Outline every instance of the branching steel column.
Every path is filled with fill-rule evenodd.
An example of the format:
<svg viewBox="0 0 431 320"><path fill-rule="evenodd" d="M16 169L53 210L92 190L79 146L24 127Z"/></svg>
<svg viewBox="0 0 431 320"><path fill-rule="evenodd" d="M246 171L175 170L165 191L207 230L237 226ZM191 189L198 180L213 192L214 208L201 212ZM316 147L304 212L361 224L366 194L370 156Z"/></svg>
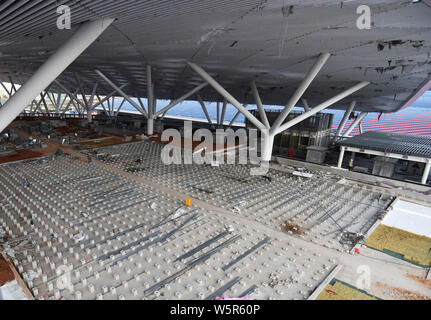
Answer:
<svg viewBox="0 0 431 320"><path fill-rule="evenodd" d="M146 65L147 86L147 91L148 107L147 128L147 134L149 135L153 135L154 133L154 101L153 96L152 75L152 69L150 65Z"/></svg>
<svg viewBox="0 0 431 320"><path fill-rule="evenodd" d="M221 102L217 101L217 125L220 125L220 103Z"/></svg>
<svg viewBox="0 0 431 320"><path fill-rule="evenodd" d="M73 99L70 95L66 94L66 96L65 100L66 100L68 95L69 97L69 101L68 103L62 112L62 116L63 115L70 109L70 107L73 103ZM75 94L79 93L78 92L78 90L76 90Z"/></svg>
<svg viewBox="0 0 431 320"><path fill-rule="evenodd" d="M4 130L22 111L25 107L29 105L33 99L51 83L77 58L111 25L114 19L102 19L91 22L88 22L84 24L73 34L71 38L56 51L28 80L18 91L2 108L0 112L0 132Z"/></svg>
<svg viewBox="0 0 431 320"><path fill-rule="evenodd" d="M356 101L353 101L351 104L349 109L347 110L346 111L342 120L337 130L336 135L336 140L339 136L340 138L341 133L343 130L345 126L348 121L349 117L353 111L356 106Z"/></svg>
<svg viewBox="0 0 431 320"><path fill-rule="evenodd" d="M367 112L362 112L357 118L351 125L348 130L344 133L343 137L349 137L350 134L356 127L368 114Z"/></svg>
<svg viewBox="0 0 431 320"><path fill-rule="evenodd" d="M46 100L45 98L48 92L46 90L41 96L41 100L45 108L46 113L49 114L49 110L47 105Z"/></svg>
<svg viewBox="0 0 431 320"><path fill-rule="evenodd" d="M260 115L260 117L267 129L270 129L270 124L269 122L260 97L255 81L252 81L251 83L251 87L252 91L256 104L258 107Z"/></svg>
<svg viewBox="0 0 431 320"><path fill-rule="evenodd" d="M348 89L334 97L324 102L318 106L288 122L282 126L277 129L276 130L274 126L271 130L271 134L277 135L308 118L320 112L343 99L370 84L368 82L362 82Z"/></svg>
<svg viewBox="0 0 431 320"><path fill-rule="evenodd" d="M239 110L231 121L229 125L229 127L233 127L232 126L241 114L241 113Z"/></svg>
<svg viewBox="0 0 431 320"><path fill-rule="evenodd" d="M92 112L94 109L93 105L94 103L94 97L95 97L98 86L98 83L96 82L93 88L92 94L91 94L90 98L87 103L88 107L87 112L87 118L89 123L92 123L93 119ZM86 99L85 97L84 99Z"/></svg>
<svg viewBox="0 0 431 320"><path fill-rule="evenodd" d="M328 52L320 55L317 61L301 83L299 87L289 101L283 111L274 123L272 129L273 131L277 131L278 129L286 119L290 112L296 105L310 85L315 78L331 56Z"/></svg>
<svg viewBox="0 0 431 320"><path fill-rule="evenodd" d="M107 111L103 105L104 103L117 93L117 92L118 91L114 90L103 99L100 99L99 95L97 95L99 102L93 106L93 110L97 108L100 104L105 109L105 113ZM123 89L129 84L127 82L126 84L122 85L118 88Z"/></svg>
<svg viewBox="0 0 431 320"><path fill-rule="evenodd" d="M126 100L127 99L123 98L122 102L121 102L119 107L116 112L116 115L117 117L122 108Z"/></svg>
<svg viewBox="0 0 431 320"><path fill-rule="evenodd" d="M148 118L148 113L144 110L134 101L121 89L116 85L99 70L95 70L96 73L106 82L122 96L135 108L140 112L147 118Z"/></svg>
<svg viewBox="0 0 431 320"><path fill-rule="evenodd" d="M222 112L221 116L220 125L224 125L225 118L227 109L227 100L224 100L223 105Z"/></svg>
<svg viewBox="0 0 431 320"><path fill-rule="evenodd" d="M309 104L308 103L306 99L302 99L303 105L305 112L309 112L310 110Z"/></svg>
<svg viewBox="0 0 431 320"><path fill-rule="evenodd" d="M267 162L271 161L272 157L275 135L272 135L268 129L266 129L261 131L262 136L261 143L261 161L266 162Z"/></svg>
<svg viewBox="0 0 431 320"><path fill-rule="evenodd" d="M84 108L85 110L89 110L89 106L82 83L77 73L75 72L73 73L79 89L80 89L82 99L84 104Z"/></svg>
<svg viewBox="0 0 431 320"><path fill-rule="evenodd" d="M195 94L204 88L209 84L207 83L203 83L192 90L183 96L176 100L172 102L167 106L154 114L155 117L159 117L160 116L174 107L185 100L191 96Z"/></svg>
<svg viewBox="0 0 431 320"><path fill-rule="evenodd" d="M199 102L200 103L206 117L209 124L212 125L213 125L213 123L210 117L204 102L200 95L198 95L197 98Z"/></svg>
<svg viewBox="0 0 431 320"><path fill-rule="evenodd" d="M338 163L337 167L341 169L342 167L343 162L345 153L345 147L341 147Z"/></svg>
<svg viewBox="0 0 431 320"><path fill-rule="evenodd" d="M229 102L258 128L262 130L266 129L265 125L263 124L255 117L237 100L226 90L212 77L204 70L199 66L193 63L189 62L188 61L188 65L197 73L217 91L221 95Z"/></svg>
<svg viewBox="0 0 431 320"><path fill-rule="evenodd" d="M426 163L423 176L422 179L422 184L427 184L427 182L431 169L431 162L427 162L429 163Z"/></svg>
<svg viewBox="0 0 431 320"><path fill-rule="evenodd" d="M54 81L69 97L77 102L81 107L85 109L86 108L84 103L83 102L79 100L78 96L79 88L77 89L75 93L70 92L59 80L54 80Z"/></svg>

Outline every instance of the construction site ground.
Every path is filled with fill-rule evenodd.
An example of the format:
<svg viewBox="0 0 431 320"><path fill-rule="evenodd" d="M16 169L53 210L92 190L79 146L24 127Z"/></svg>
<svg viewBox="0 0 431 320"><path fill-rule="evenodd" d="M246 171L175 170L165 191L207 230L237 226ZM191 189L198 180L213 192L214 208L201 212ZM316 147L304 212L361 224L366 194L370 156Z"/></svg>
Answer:
<svg viewBox="0 0 431 320"><path fill-rule="evenodd" d="M349 184L339 183L342 177L323 170L306 169L315 176L309 179L299 177L275 164L266 177L249 178L250 166L232 166L164 165L160 159L161 146L158 142L144 141L104 147L97 151L115 156L113 160L88 162L88 153L67 148L64 156L50 157L60 146L46 140L49 147L48 158L1 165L0 170L0 186L4 191L0 199L0 224L11 238L31 237L35 248L17 252L16 259L10 258L36 299L207 299L228 285L224 293L236 298L247 291L251 299L307 299L338 264L344 266L335 278L355 287L364 265L369 268L371 288L366 292L381 299L431 299L431 285L424 280L428 270L370 248L359 246L360 254L352 254L353 244L341 240L344 231L365 232L371 227L390 199L391 193L377 192L360 183ZM72 287L64 286L62 275L66 267ZM214 254L195 265L189 264L212 250ZM180 208L185 210L175 220L166 219ZM199 246L205 246L186 259L177 260ZM26 189L23 185L24 178L29 178L31 186ZM190 197L192 206L186 209L183 202ZM203 245L218 235L220 239L207 246ZM240 259L232 267L224 268L236 258ZM144 162L136 162L142 155ZM256 250L248 251L261 244Z"/></svg>
<svg viewBox="0 0 431 320"><path fill-rule="evenodd" d="M377 300L376 297L369 295L366 291L360 290L350 285L348 285L335 279L322 291L322 293L318 296L317 300Z"/></svg>
<svg viewBox="0 0 431 320"><path fill-rule="evenodd" d="M390 254L398 255L400 259L404 259L416 264L427 267L431 266L431 238L419 235L403 230L387 226L382 224L378 226L374 232L367 239L365 244L369 247Z"/></svg>

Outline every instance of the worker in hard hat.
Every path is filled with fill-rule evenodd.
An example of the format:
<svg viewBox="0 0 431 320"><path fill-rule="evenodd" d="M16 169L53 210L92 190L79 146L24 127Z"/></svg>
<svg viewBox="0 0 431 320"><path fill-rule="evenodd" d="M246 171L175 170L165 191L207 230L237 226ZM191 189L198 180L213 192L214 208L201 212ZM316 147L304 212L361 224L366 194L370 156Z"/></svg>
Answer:
<svg viewBox="0 0 431 320"><path fill-rule="evenodd" d="M352 171L354 167L354 159L352 158L349 162L349 170Z"/></svg>

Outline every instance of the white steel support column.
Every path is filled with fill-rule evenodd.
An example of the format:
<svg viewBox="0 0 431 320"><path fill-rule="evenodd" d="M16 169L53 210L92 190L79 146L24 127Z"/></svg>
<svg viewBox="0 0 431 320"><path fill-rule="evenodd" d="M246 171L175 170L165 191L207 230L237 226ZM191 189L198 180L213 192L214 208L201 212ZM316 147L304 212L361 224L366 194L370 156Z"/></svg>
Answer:
<svg viewBox="0 0 431 320"><path fill-rule="evenodd" d="M223 127L224 123L227 109L227 100L224 100L223 105L221 117L220 121L220 125L222 125Z"/></svg>
<svg viewBox="0 0 431 320"><path fill-rule="evenodd" d="M61 114L64 115L70 108L73 102L73 98L70 95L66 94L66 100L68 96L69 97L69 101L65 108L64 109ZM78 90L76 90L75 94L77 94Z"/></svg>
<svg viewBox="0 0 431 320"><path fill-rule="evenodd" d="M229 125L230 128L233 124L241 114L241 113L239 110L231 121Z"/></svg>
<svg viewBox="0 0 431 320"><path fill-rule="evenodd" d="M220 103L221 102L217 101L217 125L220 125Z"/></svg>
<svg viewBox="0 0 431 320"><path fill-rule="evenodd" d="M197 98L199 102L200 103L206 117L208 122L212 127L213 123L208 112L204 102L200 95L198 95Z"/></svg>
<svg viewBox="0 0 431 320"><path fill-rule="evenodd" d="M351 125L348 130L344 133L343 137L349 137L350 134L358 125L368 114L367 112L362 112L357 118Z"/></svg>
<svg viewBox="0 0 431 320"><path fill-rule="evenodd" d="M282 126L277 129L276 130L274 126L271 130L271 133L276 135L290 128L295 125L316 114L320 112L343 99L370 84L368 82L362 82L348 89L334 97L326 101L309 111L286 123Z"/></svg>
<svg viewBox="0 0 431 320"><path fill-rule="evenodd" d="M425 166L425 167L422 179L422 184L427 184L427 181L430 174L431 168L431 162L427 162Z"/></svg>
<svg viewBox="0 0 431 320"><path fill-rule="evenodd" d="M116 112L115 114L117 117L122 108L126 100L127 99L123 98L122 102L121 102L119 107Z"/></svg>
<svg viewBox="0 0 431 320"><path fill-rule="evenodd" d="M88 22L82 25L72 36L68 41L64 44L39 68L7 103L2 108L0 112L0 132L4 130L38 94L46 88L77 58L111 25L114 19L101 19L92 22Z"/></svg>
<svg viewBox="0 0 431 320"><path fill-rule="evenodd" d="M93 106L93 110L97 108L100 104L104 108L103 104L118 92L115 89L114 91L107 95L105 98L101 99L100 99L99 95L97 95L98 99L98 103ZM120 86L119 88L121 89L125 88L128 84L128 83L125 84ZM105 110L106 112L106 109Z"/></svg>
<svg viewBox="0 0 431 320"><path fill-rule="evenodd" d="M153 135L154 133L154 105L153 93L152 73L152 69L150 65L146 65L147 86L147 90L148 108L147 129L147 134L149 135Z"/></svg>
<svg viewBox="0 0 431 320"><path fill-rule="evenodd" d="M356 106L356 101L353 101L350 106L348 110L347 109L342 120L337 130L336 135L336 139L340 136L351 114Z"/></svg>
<svg viewBox="0 0 431 320"><path fill-rule="evenodd" d="M342 167L342 166L344 159L345 151L345 147L341 147L338 163L337 167L341 169Z"/></svg>
<svg viewBox="0 0 431 320"><path fill-rule="evenodd" d="M87 114L87 118L89 123L92 123L93 119L92 113L94 109L93 105L94 103L94 97L95 97L98 86L98 83L96 82L93 88L92 93L89 100L87 104L88 105ZM84 99L86 100L85 96Z"/></svg>
<svg viewBox="0 0 431 320"><path fill-rule="evenodd" d="M78 106L80 106L85 109L85 104L81 101L80 101L78 97L78 93L80 89L78 87L77 89L75 92L75 93L70 92L64 85L57 80L54 80L55 83L67 94L74 100L80 105Z"/></svg>
<svg viewBox="0 0 431 320"><path fill-rule="evenodd" d="M264 125L257 119L237 100L228 92L212 77L204 70L196 64L190 62L187 64L207 82L222 96L230 103L248 119L258 128L262 130L266 129L265 125Z"/></svg>
<svg viewBox="0 0 431 320"><path fill-rule="evenodd" d="M309 112L310 110L309 104L308 103L306 99L302 99L303 105L305 112Z"/></svg>
<svg viewBox="0 0 431 320"><path fill-rule="evenodd" d="M251 89L257 106L259 111L260 117L266 127L266 128L270 129L270 124L269 122L260 97L255 81L252 81L251 84Z"/></svg>
<svg viewBox="0 0 431 320"><path fill-rule="evenodd" d="M162 115L166 112L167 112L174 107L185 100L191 96L195 94L204 88L209 84L207 83L203 83L192 90L183 96L176 100L169 103L169 105L157 112L156 112L154 116L157 117L161 116Z"/></svg>
<svg viewBox="0 0 431 320"><path fill-rule="evenodd" d="M320 55L318 59L312 68L306 76L300 85L287 104L283 111L274 123L273 128L274 131L278 129L286 119L290 112L296 105L310 85L315 78L331 56L328 52Z"/></svg>
<svg viewBox="0 0 431 320"><path fill-rule="evenodd" d="M99 70L96 69L95 72L106 82L124 98L137 110L143 114L147 119L148 117L148 113L144 110L134 101L119 87L116 85L106 76ZM108 101L109 103L109 98Z"/></svg>
<svg viewBox="0 0 431 320"><path fill-rule="evenodd" d="M268 129L266 129L261 131L262 136L261 143L261 161L266 162L267 162L271 161L272 157L274 141L275 135L272 135Z"/></svg>
<svg viewBox="0 0 431 320"><path fill-rule="evenodd" d="M330 99L290 121L282 125L289 113L301 98L313 80L329 58L331 54L327 53L320 56L318 60L303 81L282 112L274 125L270 128L266 115L264 114L263 105L260 99L255 83L251 82L251 87L257 104L261 113L261 119L265 124L260 121L254 116L238 101L211 76L204 70L196 64L189 62L189 66L214 88L220 95L237 108L238 112L230 123L230 127L241 113L256 127L261 131L262 138L261 147L261 162L266 163L271 160L275 136L310 117L311 117L343 99L368 85L370 82L361 82ZM304 107L308 109L308 103Z"/></svg>

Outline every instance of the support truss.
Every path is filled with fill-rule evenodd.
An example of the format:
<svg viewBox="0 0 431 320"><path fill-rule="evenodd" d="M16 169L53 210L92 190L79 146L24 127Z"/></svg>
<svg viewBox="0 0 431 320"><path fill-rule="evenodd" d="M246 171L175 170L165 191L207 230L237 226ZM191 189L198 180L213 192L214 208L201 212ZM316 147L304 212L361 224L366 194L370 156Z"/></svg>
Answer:
<svg viewBox="0 0 431 320"><path fill-rule="evenodd" d="M288 122L283 124L290 112L295 107L319 72L323 67L330 57L330 53L325 53L320 55L313 67L308 73L288 102L278 118L271 127L268 120L255 82L251 81L251 90L259 110L261 122L253 115L237 100L218 83L215 79L199 66L190 62L187 64L218 92L222 96L235 107L237 108L238 112L230 125L231 126L241 113L254 125L261 131L263 140L261 145L262 161L267 162L271 160L272 156L273 143L275 136L310 117L320 112L338 102L368 85L370 82L361 82L330 99L311 109L306 101L303 100L306 112L294 119Z"/></svg>

